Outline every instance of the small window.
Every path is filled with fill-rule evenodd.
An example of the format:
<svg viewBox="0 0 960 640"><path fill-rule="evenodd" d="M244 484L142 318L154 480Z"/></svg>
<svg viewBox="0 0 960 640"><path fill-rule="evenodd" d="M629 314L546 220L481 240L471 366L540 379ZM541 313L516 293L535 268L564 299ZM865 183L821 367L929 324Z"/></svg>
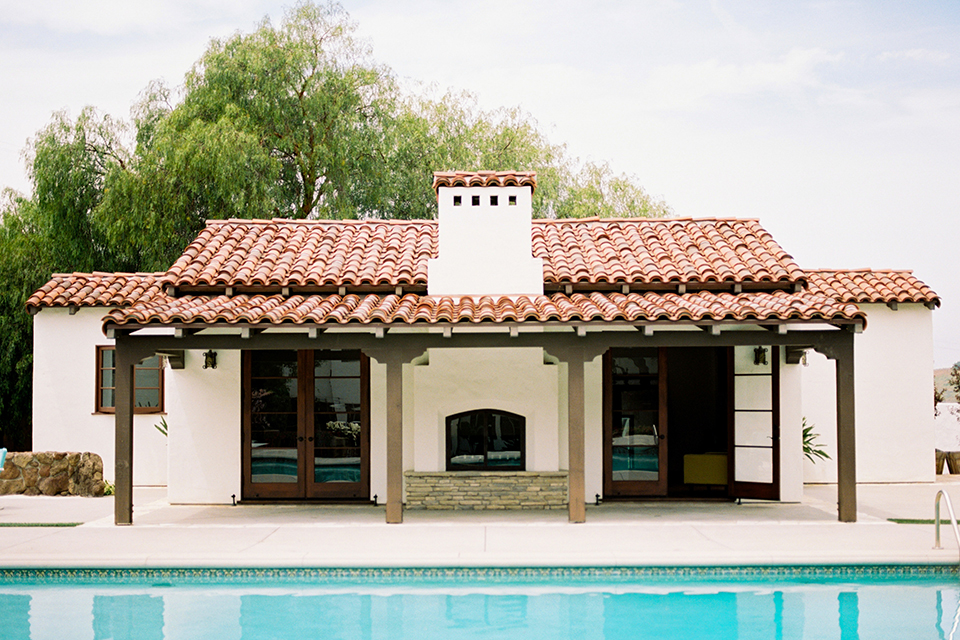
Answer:
<svg viewBox="0 0 960 640"><path fill-rule="evenodd" d="M163 409L163 362L161 357L156 355L143 361L135 367L134 384L135 394L134 413L161 413ZM116 364L114 347L100 346L97 350L97 370L96 413L114 413L116 404Z"/></svg>
<svg viewBox="0 0 960 640"><path fill-rule="evenodd" d="M483 409L459 413L446 418L447 462L447 471L485 470L490 471L510 471L525 470L525 417L516 414L490 409Z"/></svg>
<svg viewBox="0 0 960 640"><path fill-rule="evenodd" d="M480 206L480 197L479 195L476 195L472 196L471 201L472 206Z"/></svg>
<svg viewBox="0 0 960 640"><path fill-rule="evenodd" d="M508 206L516 206L517 204L517 196L515 195L511 195L509 196L508 197Z"/></svg>
<svg viewBox="0 0 960 640"><path fill-rule="evenodd" d="M454 195L453 198L453 205L456 206L461 206L462 204L462 196L458 195Z"/></svg>
<svg viewBox="0 0 960 640"><path fill-rule="evenodd" d="M490 198L490 206L498 206L498 196L496 195L491 195Z"/></svg>

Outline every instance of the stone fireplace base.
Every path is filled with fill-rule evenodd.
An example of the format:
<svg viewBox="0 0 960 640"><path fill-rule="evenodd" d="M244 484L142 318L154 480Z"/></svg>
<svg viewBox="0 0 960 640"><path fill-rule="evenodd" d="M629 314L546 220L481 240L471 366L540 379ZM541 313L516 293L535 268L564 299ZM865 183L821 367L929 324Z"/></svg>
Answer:
<svg viewBox="0 0 960 640"><path fill-rule="evenodd" d="M405 474L406 509L464 510L551 509L566 509L568 505L568 475L567 471L553 472L499 472L487 471L465 472L421 472L409 471Z"/></svg>

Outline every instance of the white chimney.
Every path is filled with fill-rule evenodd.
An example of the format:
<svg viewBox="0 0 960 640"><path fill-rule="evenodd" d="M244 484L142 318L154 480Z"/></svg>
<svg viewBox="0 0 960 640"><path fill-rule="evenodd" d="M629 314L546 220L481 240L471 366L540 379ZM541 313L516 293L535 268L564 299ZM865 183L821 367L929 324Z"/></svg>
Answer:
<svg viewBox="0 0 960 640"><path fill-rule="evenodd" d="M437 296L520 295L543 295L543 259L533 257L531 244L532 196L536 182L534 172L444 172L434 174L434 186L437 191L439 217L438 258L428 260L428 294Z"/></svg>

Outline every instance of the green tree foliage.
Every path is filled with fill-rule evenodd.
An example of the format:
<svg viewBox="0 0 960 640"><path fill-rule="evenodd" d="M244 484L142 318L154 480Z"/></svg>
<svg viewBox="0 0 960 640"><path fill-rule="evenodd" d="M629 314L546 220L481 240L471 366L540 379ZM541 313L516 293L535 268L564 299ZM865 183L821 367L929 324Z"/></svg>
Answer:
<svg viewBox="0 0 960 640"><path fill-rule="evenodd" d="M470 93L401 88L389 69L373 61L369 48L355 37L356 28L339 4L303 2L293 6L276 26L266 18L251 32L213 40L175 92L159 82L148 85L134 106L129 123L87 108L73 121L66 113L55 113L49 125L37 133L24 153L34 190L29 197L7 192L0 202L0 426L29 421L31 330L23 302L56 271L155 271L167 269L209 218L433 218L437 201L431 185L434 170L534 170L539 174L533 214L541 217L664 216L670 208L646 194L633 176L617 175L604 163L582 163L568 155L565 147L550 142L534 118L516 107L484 111Z"/></svg>

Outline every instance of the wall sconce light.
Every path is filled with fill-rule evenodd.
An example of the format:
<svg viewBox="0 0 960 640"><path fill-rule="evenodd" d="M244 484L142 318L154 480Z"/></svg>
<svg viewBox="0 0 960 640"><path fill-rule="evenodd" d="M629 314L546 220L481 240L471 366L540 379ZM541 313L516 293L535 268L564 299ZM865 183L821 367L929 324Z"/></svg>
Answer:
<svg viewBox="0 0 960 640"><path fill-rule="evenodd" d="M759 346L754 349L754 364L758 366L767 365L767 349Z"/></svg>
<svg viewBox="0 0 960 640"><path fill-rule="evenodd" d="M203 354L204 360L203 369L209 369L207 368L216 369L217 367L217 352L210 350Z"/></svg>

